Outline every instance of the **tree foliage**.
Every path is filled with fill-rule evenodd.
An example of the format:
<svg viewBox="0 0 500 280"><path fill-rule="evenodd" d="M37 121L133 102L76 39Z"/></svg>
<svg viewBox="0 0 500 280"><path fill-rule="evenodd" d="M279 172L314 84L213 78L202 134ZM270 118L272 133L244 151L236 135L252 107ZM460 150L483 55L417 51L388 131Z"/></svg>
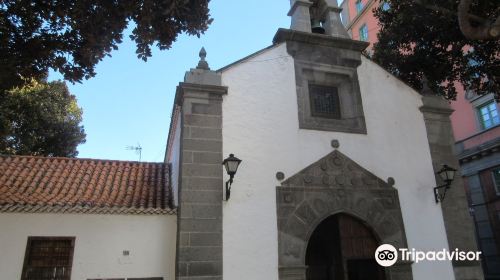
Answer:
<svg viewBox="0 0 500 280"><path fill-rule="evenodd" d="M430 1L416 0L390 0L390 9L384 10L380 8L376 9L375 14L380 23L381 29L378 35L378 42L374 47L374 60L416 89L421 90L424 77L428 80L429 87L436 93L450 99L456 99L457 90L455 81L459 82L467 89L473 90L478 94L494 93L498 99L500 92L500 40L484 40L470 39L465 36L460 28L459 20L456 12L461 1L457 0L448 0L432 1L432 6L426 5ZM499 0L475 0L469 12L477 17L496 19L499 14ZM480 26L471 20L473 26Z"/></svg>
<svg viewBox="0 0 500 280"><path fill-rule="evenodd" d="M208 6L209 0L51 0L0 0L0 92L22 84L22 77L40 79L52 68L62 73L67 81L77 82L95 76L94 66L118 47L122 41L123 31L132 22L134 27L130 38L136 42L138 57L144 60L151 56L151 47L154 43L161 49L168 49L176 39L177 35L183 32L198 36L206 31L211 21Z"/></svg>
<svg viewBox="0 0 500 280"><path fill-rule="evenodd" d="M6 92L0 99L0 154L50 156L75 157L78 153L76 149L78 145L85 142L84 128L79 124L82 120L82 111L78 106L75 96L70 93L64 82L58 81L48 83L35 81L31 79L22 87L15 88Z"/></svg>
<svg viewBox="0 0 500 280"><path fill-rule="evenodd" d="M495 8L488 4L488 1L481 1L478 3L473 3L473 0L460 0L457 13L460 29L466 38L476 40L496 40L500 39L500 17L499 12L500 8L500 4L499 0L489 1L496 4L496 10L490 8ZM474 14L474 10L480 12L481 16Z"/></svg>

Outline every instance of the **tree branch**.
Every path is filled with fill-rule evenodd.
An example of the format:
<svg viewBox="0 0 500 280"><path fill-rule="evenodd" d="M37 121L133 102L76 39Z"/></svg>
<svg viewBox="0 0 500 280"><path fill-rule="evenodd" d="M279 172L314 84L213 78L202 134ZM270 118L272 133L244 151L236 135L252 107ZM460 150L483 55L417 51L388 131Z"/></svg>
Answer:
<svg viewBox="0 0 500 280"><path fill-rule="evenodd" d="M489 20L479 16L469 13L470 7L472 3L472 0L460 0L457 12L441 7L424 3L426 1L420 0L415 0L415 4L416 3L428 9L441 12L454 17L457 16L459 23L459 27L464 36L469 39L476 40L495 40L500 38L500 15L493 23ZM471 25L471 21L477 22L481 26L475 27Z"/></svg>
<svg viewBox="0 0 500 280"><path fill-rule="evenodd" d="M483 23L479 26L475 27L471 25L469 14L469 10L473 0L460 0L457 13L458 17L459 26L461 31L466 38L474 40L495 40L499 38L500 32L500 17L496 19L495 23Z"/></svg>
<svg viewBox="0 0 500 280"><path fill-rule="evenodd" d="M416 3L428 9L441 12L443 13L454 17L457 16L457 12L441 7L424 3L422 0L415 0L415 4ZM468 13L467 16L470 19L482 24L484 24L488 23L488 20L482 17Z"/></svg>
<svg viewBox="0 0 500 280"><path fill-rule="evenodd" d="M497 17L496 21L492 24L490 29L489 32L490 35L495 38L495 37L500 38L500 16L498 17Z"/></svg>

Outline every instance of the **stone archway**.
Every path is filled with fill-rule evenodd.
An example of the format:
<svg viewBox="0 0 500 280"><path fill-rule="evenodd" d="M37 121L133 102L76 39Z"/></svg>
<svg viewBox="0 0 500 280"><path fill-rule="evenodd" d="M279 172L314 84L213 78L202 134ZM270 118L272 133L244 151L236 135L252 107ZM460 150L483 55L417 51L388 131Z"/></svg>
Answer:
<svg viewBox="0 0 500 280"><path fill-rule="evenodd" d="M399 248L406 248L407 244L397 190L362 167L338 151L334 151L283 182L277 189L278 244L279 250L279 280L306 280L306 254L308 241L319 224L329 217L339 213L346 213L363 221L371 228L382 244L387 243ZM386 270L387 280L412 280L411 263L398 262L392 267Z"/></svg>

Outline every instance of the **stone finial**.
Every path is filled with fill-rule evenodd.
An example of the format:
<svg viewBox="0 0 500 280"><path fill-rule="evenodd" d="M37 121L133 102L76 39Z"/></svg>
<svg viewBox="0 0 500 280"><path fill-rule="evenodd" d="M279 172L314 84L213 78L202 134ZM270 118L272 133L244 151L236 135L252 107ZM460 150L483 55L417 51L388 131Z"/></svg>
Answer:
<svg viewBox="0 0 500 280"><path fill-rule="evenodd" d="M200 60L196 68L192 69L185 74L184 81L186 83L202 85L206 85L221 86L221 74L211 70L206 60L207 53L205 49L206 48L202 48L199 53Z"/></svg>
<svg viewBox="0 0 500 280"><path fill-rule="evenodd" d="M203 46L199 53L200 60L198 64L197 69L210 70L209 66L206 60L207 53Z"/></svg>
<svg viewBox="0 0 500 280"><path fill-rule="evenodd" d="M390 186L394 186L395 184L395 179L393 177L389 177L387 180L388 185Z"/></svg>
<svg viewBox="0 0 500 280"><path fill-rule="evenodd" d="M425 96L428 96L433 95L433 91L432 90L429 86L429 82L426 76L424 75L422 79L422 87L421 94Z"/></svg>

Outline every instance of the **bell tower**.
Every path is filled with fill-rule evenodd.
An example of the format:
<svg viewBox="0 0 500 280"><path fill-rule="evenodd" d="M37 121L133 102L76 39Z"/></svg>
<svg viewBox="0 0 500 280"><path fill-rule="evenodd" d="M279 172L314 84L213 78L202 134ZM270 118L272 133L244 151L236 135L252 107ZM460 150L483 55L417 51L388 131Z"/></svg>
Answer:
<svg viewBox="0 0 500 280"><path fill-rule="evenodd" d="M291 27L290 29L303 32L323 34L335 37L345 38L349 38L348 34L341 22L340 15L342 9L338 7L336 0L291 0L291 8L288 14L291 18Z"/></svg>
<svg viewBox="0 0 500 280"><path fill-rule="evenodd" d="M367 133L357 72L357 68L361 63L361 53L370 43L351 39L341 22L340 15L341 10L338 6L336 0L291 0L291 8L288 14L291 18L291 29L279 29L273 40L274 44L286 43L287 52L294 59L298 109L299 128L303 129L363 134ZM318 99L326 96L331 99L320 100Z"/></svg>

